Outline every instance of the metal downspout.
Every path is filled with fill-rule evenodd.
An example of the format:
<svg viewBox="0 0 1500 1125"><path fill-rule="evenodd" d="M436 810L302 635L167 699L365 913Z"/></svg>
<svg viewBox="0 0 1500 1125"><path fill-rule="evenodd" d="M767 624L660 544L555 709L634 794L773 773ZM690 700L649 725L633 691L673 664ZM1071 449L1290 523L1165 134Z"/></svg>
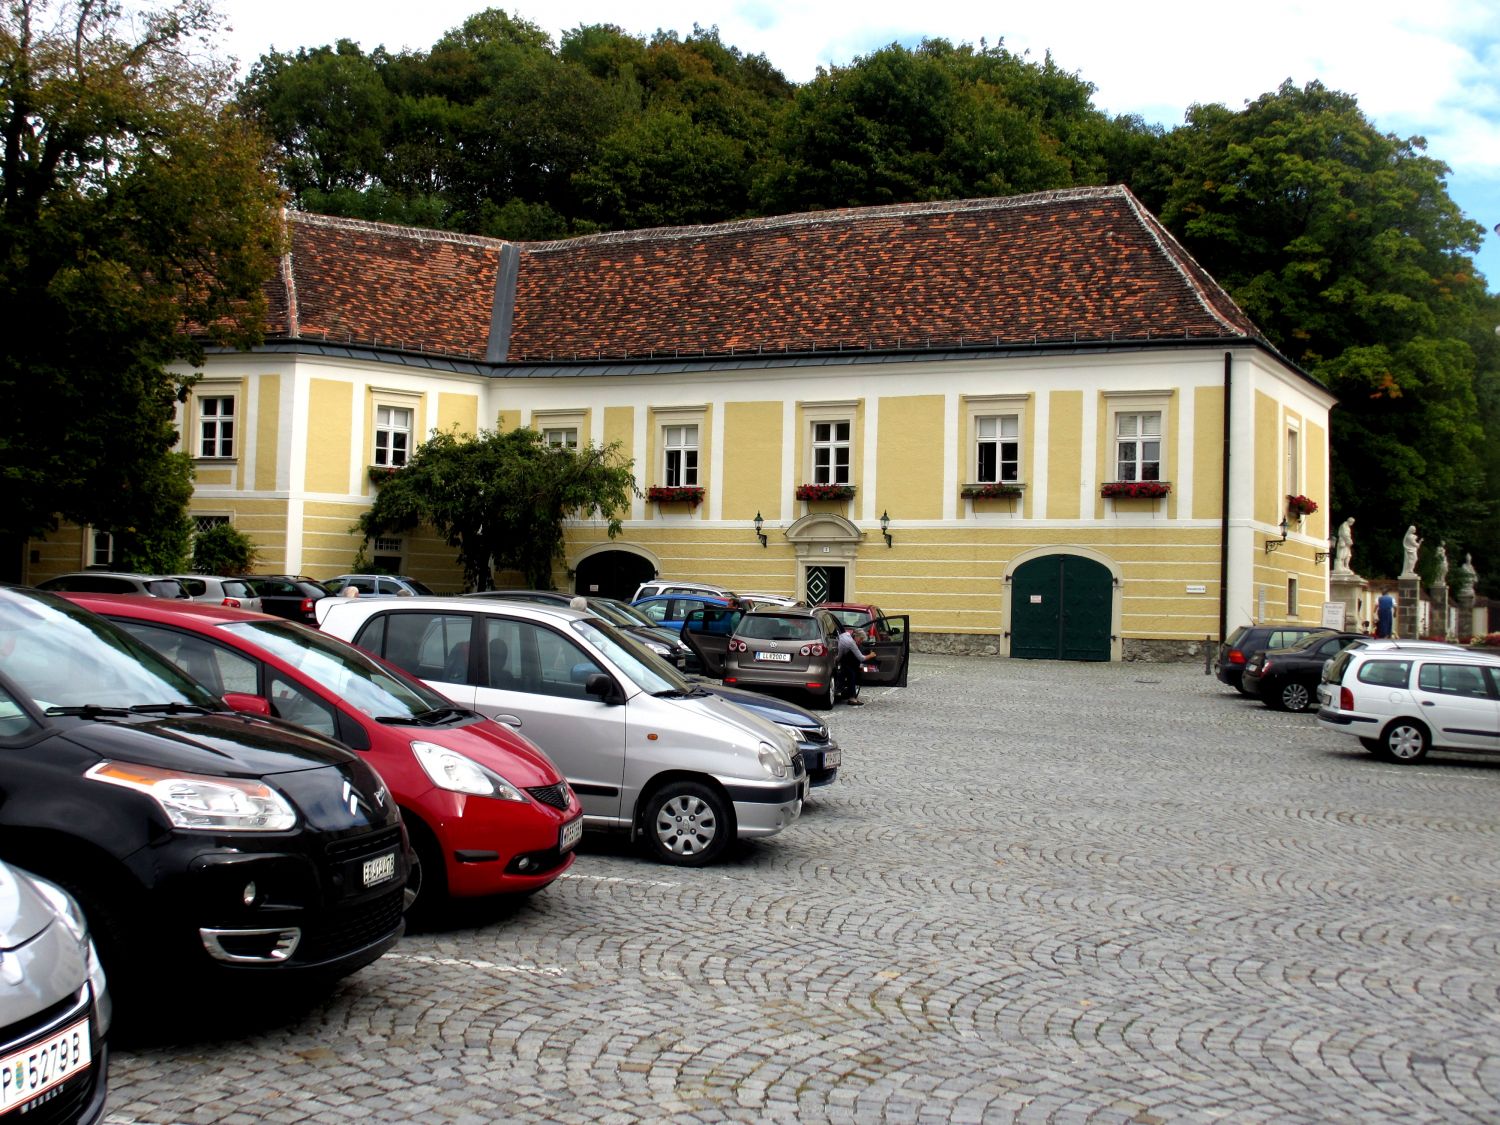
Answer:
<svg viewBox="0 0 1500 1125"><path fill-rule="evenodd" d="M1223 416L1221 506L1221 539L1219 613L1218 643L1223 644L1227 630L1227 592L1229 560L1229 526L1231 431L1231 353L1227 350L1224 354L1223 387Z"/></svg>

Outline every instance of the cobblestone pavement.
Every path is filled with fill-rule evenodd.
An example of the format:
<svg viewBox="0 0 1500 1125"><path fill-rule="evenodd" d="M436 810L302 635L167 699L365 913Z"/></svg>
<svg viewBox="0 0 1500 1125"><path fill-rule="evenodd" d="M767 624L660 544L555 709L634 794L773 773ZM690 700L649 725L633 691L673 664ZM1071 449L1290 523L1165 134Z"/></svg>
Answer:
<svg viewBox="0 0 1500 1125"><path fill-rule="evenodd" d="M1500 1121L1500 759L1438 757L1416 767L1383 764L1307 717L1269 712L1187 665L1067 664L921 655L905 691L866 691L867 706L831 715L847 755L839 782L819 792L794 828L703 871L661 868L611 843L591 842L569 875L522 905L404 940L396 951L273 1027L115 1053L110 1122L455 1122L1163 1122ZM163 992L164 1004L216 1002Z"/></svg>

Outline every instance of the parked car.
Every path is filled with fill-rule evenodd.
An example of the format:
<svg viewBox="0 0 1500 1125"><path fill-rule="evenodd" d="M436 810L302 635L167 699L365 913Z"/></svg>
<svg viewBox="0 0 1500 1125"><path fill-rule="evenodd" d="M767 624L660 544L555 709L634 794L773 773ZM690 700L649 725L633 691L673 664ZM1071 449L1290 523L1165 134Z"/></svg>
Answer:
<svg viewBox="0 0 1500 1125"><path fill-rule="evenodd" d="M1348 647L1332 659L1319 689L1318 723L1328 729L1358 737L1364 747L1379 757L1398 763L1418 762L1434 748L1464 751L1494 751L1500 748L1500 655L1465 651L1457 647L1393 641L1376 641Z"/></svg>
<svg viewBox="0 0 1500 1125"><path fill-rule="evenodd" d="M812 787L826 785L834 780L841 761L841 749L820 719L794 704L757 692L734 689L698 675L688 675L688 679L702 689L745 708L778 725L791 734L804 758ZM608 598L586 596L587 608L623 632L634 636L655 654L681 670L688 656L696 663L698 659L681 640L670 632L653 625L628 603ZM489 597L542 604L569 605L575 596L553 591L521 590L498 590L463 595L476 598Z"/></svg>
<svg viewBox="0 0 1500 1125"><path fill-rule="evenodd" d="M678 668L683 668L690 652L673 631L656 625L626 603L613 599L584 595L588 609L618 628L633 635L655 653ZM468 598L492 598L514 601L568 606L579 596L556 591L512 588L468 593L460 596Z"/></svg>
<svg viewBox="0 0 1500 1125"><path fill-rule="evenodd" d="M693 610L705 607L713 607L740 612L738 602L706 594L682 593L647 598L630 603L656 625L679 634L685 620ZM723 618L715 617L715 625L723 623Z"/></svg>
<svg viewBox="0 0 1500 1125"><path fill-rule="evenodd" d="M1250 656L1242 672L1242 687L1247 694L1257 696L1268 706L1280 710L1299 712L1315 709L1318 703L1317 689L1327 662L1350 644L1365 639L1364 634L1349 632L1327 634L1313 633L1285 647L1257 651Z"/></svg>
<svg viewBox="0 0 1500 1125"><path fill-rule="evenodd" d="M788 607L804 604L794 597L787 595L759 592L738 594L738 600L743 608L749 609L761 606Z"/></svg>
<svg viewBox="0 0 1500 1125"><path fill-rule="evenodd" d="M97 595L75 595L71 599L120 625L221 696L226 690L266 701L272 714L349 746L375 768L392 791L421 864L420 912L427 915L443 908L449 898L529 893L547 886L571 866L582 827L582 809L556 767L529 739L472 711L456 707L422 683L341 640L281 619L210 606L168 606Z"/></svg>
<svg viewBox="0 0 1500 1125"><path fill-rule="evenodd" d="M107 1094L107 1034L111 1020L111 1003L102 966L87 928L87 921L77 902L59 886L0 861L0 962L5 968L0 989L0 1111L19 1120L94 1124L103 1119Z"/></svg>
<svg viewBox="0 0 1500 1125"><path fill-rule="evenodd" d="M179 581L171 577L107 571L81 571L56 576L37 584L38 589L55 592L67 591L113 593L159 598L188 600L189 594Z"/></svg>
<svg viewBox="0 0 1500 1125"><path fill-rule="evenodd" d="M308 624L316 624L315 603L331 595L328 590L315 580L304 576L281 575L240 576L250 583L261 601L261 612Z"/></svg>
<svg viewBox="0 0 1500 1125"><path fill-rule="evenodd" d="M817 709L831 708L839 698L837 636L844 626L823 607L764 608L735 616L716 607L705 607L690 614L681 636L698 655L709 675L720 677L726 685L764 691L806 694ZM867 647L876 653L876 663L863 666L862 682L904 687L908 660L907 617L889 618L890 634L884 641L867 640Z"/></svg>
<svg viewBox="0 0 1500 1125"><path fill-rule="evenodd" d="M556 762L583 804L586 827L624 830L663 862L696 866L714 860L732 839L771 836L797 820L808 785L806 768L791 737L780 727L700 690L632 639L588 612L565 607L481 599L419 598L394 600L356 598L319 602L322 630L351 641L416 675L454 701L523 731Z"/></svg>
<svg viewBox="0 0 1500 1125"><path fill-rule="evenodd" d="M642 583L631 600L635 603L647 598L676 593L706 595L731 601L736 600L738 596L734 591L719 585L686 581L673 581L657 579Z"/></svg>
<svg viewBox="0 0 1500 1125"><path fill-rule="evenodd" d="M257 612L261 611L261 599L248 579L238 578L226 578L204 575L172 575L181 584L192 601L215 604Z"/></svg>
<svg viewBox="0 0 1500 1125"><path fill-rule="evenodd" d="M428 596L434 593L421 582L408 576L364 574L345 574L326 580L323 584L331 595L342 595L347 587L354 587L362 597Z"/></svg>
<svg viewBox="0 0 1500 1125"><path fill-rule="evenodd" d="M825 603L820 607L831 613L847 628L863 630L871 641L879 641L892 639L895 628L882 610L877 606L861 603Z"/></svg>
<svg viewBox="0 0 1500 1125"><path fill-rule="evenodd" d="M1286 647L1312 634L1328 634L1336 631L1323 626L1314 626L1301 623L1243 625L1233 630L1219 647L1214 662L1217 679L1248 695L1242 680L1245 665L1255 651Z"/></svg>
<svg viewBox="0 0 1500 1125"><path fill-rule="evenodd" d="M63 887L82 905L120 1013L162 1005L166 980L174 995L189 995L203 981L264 987L275 980L331 981L379 958L402 934L410 853L396 804L376 772L343 746L275 719L226 711L225 703L121 628L52 593L0 587L0 855Z"/></svg>

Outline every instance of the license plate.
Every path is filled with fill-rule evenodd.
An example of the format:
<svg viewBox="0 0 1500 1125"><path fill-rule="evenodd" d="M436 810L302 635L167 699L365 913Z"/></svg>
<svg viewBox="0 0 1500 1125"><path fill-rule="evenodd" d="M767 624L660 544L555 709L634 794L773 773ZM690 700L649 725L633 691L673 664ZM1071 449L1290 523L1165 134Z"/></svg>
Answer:
<svg viewBox="0 0 1500 1125"><path fill-rule="evenodd" d="M566 824L560 829L559 844L559 852L565 852L575 847L581 838L583 829L583 817L579 816Z"/></svg>
<svg viewBox="0 0 1500 1125"><path fill-rule="evenodd" d="M792 658L791 653L759 651L754 654L757 661L785 662L790 662Z"/></svg>
<svg viewBox="0 0 1500 1125"><path fill-rule="evenodd" d="M363 886L367 888L377 885L394 877L396 873L396 855L394 851L365 861L362 868L362 878Z"/></svg>
<svg viewBox="0 0 1500 1125"><path fill-rule="evenodd" d="M824 752L823 761L823 768L834 768L841 764L841 749L835 749Z"/></svg>
<svg viewBox="0 0 1500 1125"><path fill-rule="evenodd" d="M83 1019L36 1045L14 1052L0 1060L0 1114L19 1104L25 1102L87 1069L92 1062L87 1019Z"/></svg>

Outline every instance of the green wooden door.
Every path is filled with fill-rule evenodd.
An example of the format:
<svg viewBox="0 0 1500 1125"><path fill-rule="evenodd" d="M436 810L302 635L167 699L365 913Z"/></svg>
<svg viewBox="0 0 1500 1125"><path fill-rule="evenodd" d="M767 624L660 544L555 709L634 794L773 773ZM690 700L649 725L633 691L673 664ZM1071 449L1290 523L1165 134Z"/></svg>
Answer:
<svg viewBox="0 0 1500 1125"><path fill-rule="evenodd" d="M1051 555L1029 561L1018 568L1012 578L1011 656L1029 659L1108 660L1110 655L1110 628L1113 586L1109 570L1101 564L1076 555Z"/></svg>

